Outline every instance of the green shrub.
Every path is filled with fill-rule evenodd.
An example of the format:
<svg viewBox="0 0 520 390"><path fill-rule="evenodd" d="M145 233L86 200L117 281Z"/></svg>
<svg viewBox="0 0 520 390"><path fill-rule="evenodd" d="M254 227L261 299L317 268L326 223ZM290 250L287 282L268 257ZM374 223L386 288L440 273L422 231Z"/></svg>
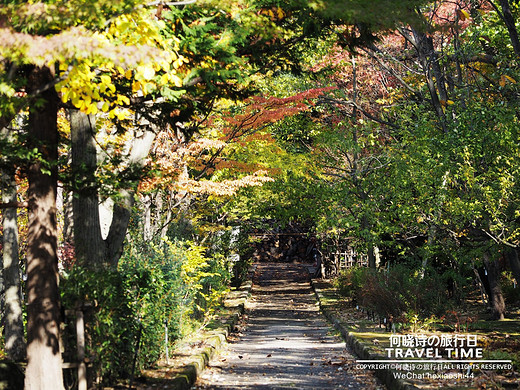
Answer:
<svg viewBox="0 0 520 390"><path fill-rule="evenodd" d="M369 276L371 269L363 267L353 267L351 268L343 269L338 276L334 281L334 285L338 290L340 294L347 297L356 298L358 293L360 292L366 281Z"/></svg>
<svg viewBox="0 0 520 390"><path fill-rule="evenodd" d="M61 287L64 308L73 308L82 303L89 303L92 307L86 311L87 356L91 359L98 377L105 383L113 383L118 379L130 377L138 339L140 334L140 345L136 369L152 366L159 358L164 348L164 325L168 325L169 340L173 342L189 333L199 322L218 307L227 289L230 277L225 259L221 256L207 257L205 248L187 243L172 242L165 240L157 244L150 244L137 248L130 248L121 259L118 270L92 270L76 267L64 278ZM72 336L64 339L74 350L75 340Z"/></svg>
<svg viewBox="0 0 520 390"><path fill-rule="evenodd" d="M134 299L130 293L132 287L123 273L113 270L91 270L75 267L62 283L62 302L65 308L73 308L79 305L86 304L85 317L87 340L87 355L94 365L94 369L98 376L109 382L114 379L129 377L132 364L133 350L136 346L139 324ZM73 348L73 346L66 345L66 349Z"/></svg>

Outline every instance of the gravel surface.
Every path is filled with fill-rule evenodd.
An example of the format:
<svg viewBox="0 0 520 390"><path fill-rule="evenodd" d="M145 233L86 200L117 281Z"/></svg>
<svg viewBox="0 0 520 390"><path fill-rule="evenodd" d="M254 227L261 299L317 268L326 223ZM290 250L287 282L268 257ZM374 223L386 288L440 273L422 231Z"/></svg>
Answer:
<svg viewBox="0 0 520 390"><path fill-rule="evenodd" d="M194 387L196 389L384 389L371 373L353 369L355 359L345 348L345 343L337 336L319 311L315 296L311 289L307 269L300 264L261 263L256 270L252 293L243 325L238 328L226 350L214 360L204 372Z"/></svg>

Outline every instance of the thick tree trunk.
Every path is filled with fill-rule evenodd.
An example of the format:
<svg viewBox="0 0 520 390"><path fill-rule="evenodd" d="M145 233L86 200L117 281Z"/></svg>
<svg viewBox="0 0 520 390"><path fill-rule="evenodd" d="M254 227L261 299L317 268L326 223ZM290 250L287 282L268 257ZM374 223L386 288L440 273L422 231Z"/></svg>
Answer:
<svg viewBox="0 0 520 390"><path fill-rule="evenodd" d="M498 262L490 259L488 254L484 254L484 264L487 272L487 276L489 283L489 296L493 318L498 320L502 320L505 318L505 314L506 310L505 301L503 297L502 290L499 282L500 274L500 268Z"/></svg>
<svg viewBox="0 0 520 390"><path fill-rule="evenodd" d="M99 213L99 201L95 175L97 164L97 154L94 136L95 132L95 116L82 113L78 110L70 110L72 153L72 168L76 185L73 201L73 224L75 251L79 264L91 268L99 268L106 264L106 245L102 238Z"/></svg>
<svg viewBox="0 0 520 390"><path fill-rule="evenodd" d="M17 212L16 208L6 208L3 212L3 275L5 294L5 308L3 312L5 339L5 350L9 358L14 361L21 361L25 359L26 355L26 346L24 338L24 330L22 312L22 304L20 286L19 246L17 216ZM2 203L17 202L17 194L14 174L8 174L4 173L2 179Z"/></svg>
<svg viewBox="0 0 520 390"><path fill-rule="evenodd" d="M117 268L118 262L123 253L125 239L131 215L131 211L134 204L134 190L120 190L118 195L120 199L118 203L114 204L112 212L112 221L106 241L105 239L107 250L106 261L109 266L113 268Z"/></svg>
<svg viewBox="0 0 520 390"><path fill-rule="evenodd" d="M56 211L58 138L57 125L57 105L58 97L52 88L40 95L43 100L41 105L32 108L29 117L29 136L42 157L31 165L28 172L29 186L28 192L29 208L27 262L27 355L28 361L25 380L25 390L63 390L62 365L59 338L60 312L58 284L57 237ZM28 85L40 86L46 84L53 79L49 68L39 68L34 70Z"/></svg>
<svg viewBox="0 0 520 390"><path fill-rule="evenodd" d="M82 264L91 267L109 267L116 268L123 251L123 247L134 201L134 197L137 183L128 183L128 187L119 191L117 203L112 208L110 227L107 236L104 240L101 231L101 225L108 222L102 220L99 210L99 200L95 177L95 173L97 162L97 152L94 135L95 131L94 119L76 110L71 112L72 164L80 186L76 188L73 205L74 221L74 236L76 255ZM144 131L133 138L128 159L129 169L141 169L155 139L155 131ZM150 128L155 127L151 123Z"/></svg>

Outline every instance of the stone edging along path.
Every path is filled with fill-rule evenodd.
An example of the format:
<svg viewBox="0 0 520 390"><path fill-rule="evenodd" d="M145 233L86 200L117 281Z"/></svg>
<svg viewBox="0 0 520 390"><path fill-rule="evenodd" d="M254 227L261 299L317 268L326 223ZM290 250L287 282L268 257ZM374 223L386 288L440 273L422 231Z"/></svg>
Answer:
<svg viewBox="0 0 520 390"><path fill-rule="evenodd" d="M381 359L382 357L371 352L367 346L347 330L342 324L339 318L335 316L332 310L330 310L323 304L324 300L324 296L317 280L315 279L311 279L311 283L322 312L338 332L340 332L346 343L350 347L351 351L357 355L361 359ZM383 382L388 389L393 390L418 390L419 388L394 376L394 371L389 369L381 369L374 372L377 377Z"/></svg>
<svg viewBox="0 0 520 390"><path fill-rule="evenodd" d="M202 351L195 354L190 358L190 362L179 370L172 381L168 383L170 389L179 390L186 390L190 389L200 376L202 372L209 363L213 357L219 353L227 342L227 338L240 318L244 311L246 301L250 293L252 286L252 276L256 267L255 266L249 271L248 280L239 288L231 292L226 300L226 307L232 311L224 326L208 333L205 342L208 346ZM324 315L339 333L340 332L346 343L357 356L362 359L376 359L380 357L371 353L368 347L353 335L342 325L340 320L335 316L333 312L323 305L324 297L317 280L311 278L311 284L321 310ZM417 387L400 379L395 378L392 370L378 370L374 372L390 390L417 390Z"/></svg>
<svg viewBox="0 0 520 390"><path fill-rule="evenodd" d="M217 355L221 349L226 343L227 338L237 323L244 312L247 299L249 297L252 286L252 279L256 266L253 264L248 273L247 280L238 288L228 293L224 305L230 313L224 321L225 324L218 328L208 332L204 338L207 345L202 351L195 354L190 357L190 362L181 368L177 373L171 382L168 383L168 388L174 390L189 390L197 380L201 373L213 357Z"/></svg>

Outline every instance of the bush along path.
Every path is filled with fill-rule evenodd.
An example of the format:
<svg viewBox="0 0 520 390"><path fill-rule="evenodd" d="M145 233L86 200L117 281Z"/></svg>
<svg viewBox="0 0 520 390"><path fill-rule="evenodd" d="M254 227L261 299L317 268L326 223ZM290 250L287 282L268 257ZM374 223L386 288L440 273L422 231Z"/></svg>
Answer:
<svg viewBox="0 0 520 390"><path fill-rule="evenodd" d="M233 331L243 316L245 305L252 287L252 276L257 266L253 265L249 270L246 280L239 288L230 291L227 295L222 308L218 310L218 314L202 329L177 345L169 355L168 361L161 360L156 367L143 371L143 375L136 379L133 388L139 390L167 389L172 390L187 390L191 388L206 366L213 357L218 355Z"/></svg>
<svg viewBox="0 0 520 390"><path fill-rule="evenodd" d="M345 343L333 331L321 313L311 288L308 271L304 266L297 264L263 263L258 265L255 273L252 295L247 304L247 323L241 332L236 333L236 341L229 344L222 354L212 361L195 385L195 389L384 389L370 372L359 370L353 371L355 357L345 349Z"/></svg>

